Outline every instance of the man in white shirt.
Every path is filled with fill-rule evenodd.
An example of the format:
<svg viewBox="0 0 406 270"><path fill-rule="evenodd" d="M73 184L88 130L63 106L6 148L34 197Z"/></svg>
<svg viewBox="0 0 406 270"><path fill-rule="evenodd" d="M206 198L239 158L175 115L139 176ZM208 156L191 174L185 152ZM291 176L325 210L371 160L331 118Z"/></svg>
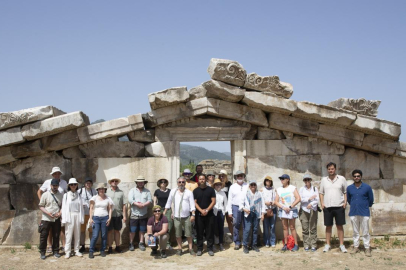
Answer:
<svg viewBox="0 0 406 270"><path fill-rule="evenodd" d="M234 174L234 178L236 181L236 183L232 184L229 190L227 208L227 212L229 213L229 217L233 217L233 240L235 244L234 250L238 250L240 248L241 242L239 235L239 230L243 222L243 212L238 208L243 200L245 195L247 192L248 186L245 180L246 174L239 170Z"/></svg>
<svg viewBox="0 0 406 270"><path fill-rule="evenodd" d="M170 191L169 197L165 206L165 210L163 214L166 214L167 209L172 209L172 218L174 219L174 223L176 238L178 246L177 255L181 256L182 252L182 228L183 228L188 241L189 247L189 253L194 256L192 236L192 227L191 223L195 221L195 203L193 194L189 189L185 189L186 179L182 176L178 178L178 188ZM192 216L189 214L192 213Z"/></svg>

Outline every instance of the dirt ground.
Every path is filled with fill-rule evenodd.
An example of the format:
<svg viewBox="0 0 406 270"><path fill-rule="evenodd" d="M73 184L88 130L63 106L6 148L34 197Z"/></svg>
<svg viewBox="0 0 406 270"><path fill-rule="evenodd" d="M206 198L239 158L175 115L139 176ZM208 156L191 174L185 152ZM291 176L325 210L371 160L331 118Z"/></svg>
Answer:
<svg viewBox="0 0 406 270"><path fill-rule="evenodd" d="M406 269L406 256L404 248L388 249L375 246L372 251L372 257L365 257L363 252L354 255L340 253L337 247L332 249L329 253L323 253L321 247L315 252L305 252L302 247L298 252L280 252L281 245L277 245L276 249L262 247L259 253L252 251L248 254L243 254L242 249L234 252L233 245L225 245L227 251L217 252L211 258L205 251L201 257L194 257L187 253L177 257L174 250L167 252L168 257L162 260L160 256L154 257L150 256L150 250L143 252L137 250L133 252L127 251L121 254L108 255L104 258L99 256L99 252L95 253L95 259L89 259L87 251L83 258L73 257L66 259L62 257L57 259L50 255L44 261L39 258L39 253L35 247L31 249L4 247L0 248L0 269L124 269L157 268L179 269L269 269L340 269ZM186 251L186 247L182 250Z"/></svg>

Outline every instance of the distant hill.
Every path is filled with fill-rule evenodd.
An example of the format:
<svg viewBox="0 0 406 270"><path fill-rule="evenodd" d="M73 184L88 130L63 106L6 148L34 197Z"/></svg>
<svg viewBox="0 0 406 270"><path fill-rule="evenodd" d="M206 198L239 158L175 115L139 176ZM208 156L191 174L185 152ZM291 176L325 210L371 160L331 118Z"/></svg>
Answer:
<svg viewBox="0 0 406 270"><path fill-rule="evenodd" d="M187 164L191 161L194 161L195 164L197 164L201 161L207 159L229 160L231 159L229 154L221 153L216 151L208 150L202 147L188 145L186 144L180 144L180 160L181 164Z"/></svg>

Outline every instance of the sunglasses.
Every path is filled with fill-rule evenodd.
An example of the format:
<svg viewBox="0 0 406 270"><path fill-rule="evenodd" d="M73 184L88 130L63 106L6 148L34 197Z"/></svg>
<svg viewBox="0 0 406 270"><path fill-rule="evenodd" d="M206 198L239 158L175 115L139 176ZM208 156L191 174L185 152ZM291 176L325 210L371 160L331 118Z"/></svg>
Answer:
<svg viewBox="0 0 406 270"><path fill-rule="evenodd" d="M250 184L250 186L258 186L255 184Z"/></svg>
<svg viewBox="0 0 406 270"><path fill-rule="evenodd" d="M312 179L307 179L307 178L302 181L312 181Z"/></svg>
<svg viewBox="0 0 406 270"><path fill-rule="evenodd" d="M154 210L155 213L160 213L162 211L160 210Z"/></svg>
<svg viewBox="0 0 406 270"><path fill-rule="evenodd" d="M178 181L179 184L185 184L187 182L183 181Z"/></svg>
<svg viewBox="0 0 406 270"><path fill-rule="evenodd" d="M117 180L113 180L110 182L120 182Z"/></svg>
<svg viewBox="0 0 406 270"><path fill-rule="evenodd" d="M182 175L192 175L192 173L185 173Z"/></svg>
<svg viewBox="0 0 406 270"><path fill-rule="evenodd" d="M78 184L69 184L69 186L76 186Z"/></svg>

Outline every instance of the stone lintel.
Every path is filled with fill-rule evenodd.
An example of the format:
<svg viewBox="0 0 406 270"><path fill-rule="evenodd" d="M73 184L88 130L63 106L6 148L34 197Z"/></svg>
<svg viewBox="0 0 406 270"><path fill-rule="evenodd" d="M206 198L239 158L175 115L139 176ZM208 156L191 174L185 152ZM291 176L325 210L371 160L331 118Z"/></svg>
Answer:
<svg viewBox="0 0 406 270"><path fill-rule="evenodd" d="M275 112L289 114L293 113L297 110L297 106L296 101L278 97L266 92L252 92L246 91L242 103L247 105L253 107L260 109L266 112Z"/></svg>
<svg viewBox="0 0 406 270"><path fill-rule="evenodd" d="M375 135L394 140L398 140L401 133L401 126L400 124L384 120L369 116L358 114L356 119L349 127L349 128L361 131L365 133Z"/></svg>
<svg viewBox="0 0 406 270"><path fill-rule="evenodd" d="M0 147L9 145L21 143L25 141L25 137L24 139L21 131L21 127L13 127L8 129L0 131Z"/></svg>

